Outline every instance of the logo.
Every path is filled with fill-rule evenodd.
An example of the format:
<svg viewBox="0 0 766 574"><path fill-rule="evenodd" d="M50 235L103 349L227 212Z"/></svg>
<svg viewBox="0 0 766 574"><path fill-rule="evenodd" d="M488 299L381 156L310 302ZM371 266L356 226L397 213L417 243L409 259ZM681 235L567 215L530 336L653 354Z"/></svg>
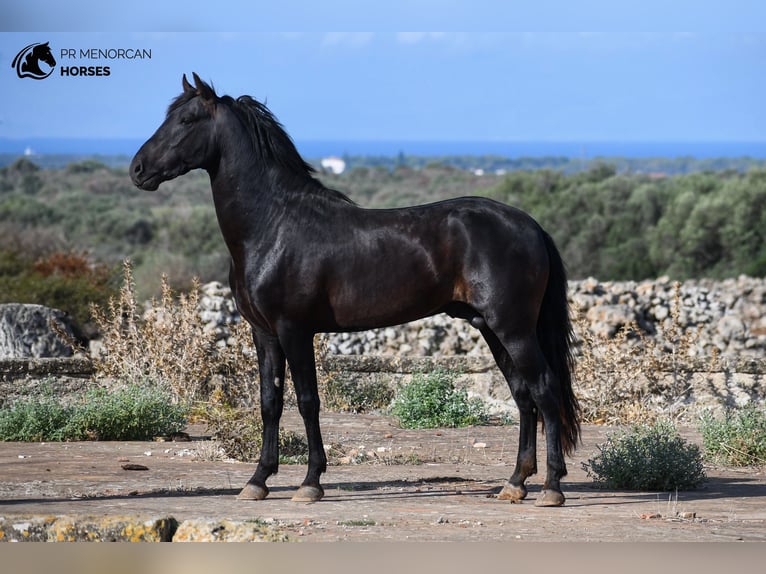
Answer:
<svg viewBox="0 0 766 574"><path fill-rule="evenodd" d="M27 46L20 51L15 57L11 65L16 71L18 78L29 78L40 80L47 78L51 75L56 65L56 61L52 53L48 42L43 43L34 43ZM49 68L46 73L41 67L41 62L47 65Z"/></svg>
<svg viewBox="0 0 766 574"><path fill-rule="evenodd" d="M64 47L57 50L58 63L54 55L49 42L29 44L17 53L11 65L19 78L28 78L40 80L50 77L57 69L57 76L64 78L77 78L106 77L110 76L116 71L123 68L125 62L152 60L152 48L134 47Z"/></svg>

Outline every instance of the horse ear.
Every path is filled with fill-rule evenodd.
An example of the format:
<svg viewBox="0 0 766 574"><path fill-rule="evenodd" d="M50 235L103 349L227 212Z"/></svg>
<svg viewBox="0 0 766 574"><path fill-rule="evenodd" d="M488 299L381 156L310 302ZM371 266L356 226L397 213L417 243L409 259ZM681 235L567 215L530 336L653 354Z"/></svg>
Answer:
<svg viewBox="0 0 766 574"><path fill-rule="evenodd" d="M214 102L216 98L216 94L210 86L200 79L198 75L193 72L193 78L195 82L195 86L198 93L203 100L210 103Z"/></svg>
<svg viewBox="0 0 766 574"><path fill-rule="evenodd" d="M194 89L189 83L187 79L185 74L184 73L182 80L182 84L184 92L190 92L194 91Z"/></svg>

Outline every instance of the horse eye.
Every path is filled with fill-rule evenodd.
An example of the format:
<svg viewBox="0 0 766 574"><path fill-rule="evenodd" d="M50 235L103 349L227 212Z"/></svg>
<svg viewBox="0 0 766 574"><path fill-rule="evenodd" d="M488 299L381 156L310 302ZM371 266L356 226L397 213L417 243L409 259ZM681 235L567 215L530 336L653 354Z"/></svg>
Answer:
<svg viewBox="0 0 766 574"><path fill-rule="evenodd" d="M181 124L185 125L189 125L193 123L194 119L194 118L190 116L186 116L181 118Z"/></svg>

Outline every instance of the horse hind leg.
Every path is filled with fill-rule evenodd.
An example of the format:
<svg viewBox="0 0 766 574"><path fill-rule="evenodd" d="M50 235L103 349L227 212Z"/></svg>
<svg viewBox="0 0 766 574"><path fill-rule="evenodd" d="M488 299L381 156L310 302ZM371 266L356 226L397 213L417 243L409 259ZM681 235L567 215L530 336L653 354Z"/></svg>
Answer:
<svg viewBox="0 0 766 574"><path fill-rule="evenodd" d="M521 413L520 430L520 447L516 470L509 481L506 492L509 498L525 493L524 480L536 470L536 460L533 460L537 418L541 414L546 432L546 476L542 492L535 502L536 506L561 506L566 501L560 486L560 480L567 474L561 441L561 431L559 385L543 354L536 337L536 333L518 337L497 337L499 345L507 354L506 362L512 363L513 373L508 382Z"/></svg>
<svg viewBox="0 0 766 574"><path fill-rule="evenodd" d="M561 441L560 396L560 386L545 358L535 335L531 335L506 346L514 366L518 371L536 408L542 416L546 435L546 476L542 492L535 502L536 506L560 506L564 504L565 498L561 490L560 481L567 473Z"/></svg>
<svg viewBox="0 0 766 574"><path fill-rule="evenodd" d="M496 361L508 384L519 411L520 417L519 444L515 469L513 473L498 495L499 499L516 502L526 498L528 492L525 483L529 476L536 474L537 466L536 438L538 413L529 391L513 366L510 356L498 338L486 325L482 317L480 329Z"/></svg>

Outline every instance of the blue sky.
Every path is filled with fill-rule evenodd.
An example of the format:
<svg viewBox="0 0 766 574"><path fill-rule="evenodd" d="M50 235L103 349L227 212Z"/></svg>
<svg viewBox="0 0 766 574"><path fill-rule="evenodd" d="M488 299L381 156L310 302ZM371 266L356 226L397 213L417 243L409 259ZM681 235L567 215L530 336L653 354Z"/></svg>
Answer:
<svg viewBox="0 0 766 574"><path fill-rule="evenodd" d="M748 4L750 12L733 12L740 20L723 22L711 16L693 21L698 30L656 28L658 32L625 31L607 22L593 20L598 31L405 33L385 30L374 32L141 32L52 32L40 23L40 32L0 32L0 138L63 137L88 138L147 138L161 122L168 102L180 92L181 74L196 71L220 92L235 96L247 93L266 102L296 140L583 141L766 141L766 29L751 29L757 16L763 24L766 9ZM30 43L49 41L58 64L52 75L44 80L19 79L10 64L17 52ZM86 60L61 58L61 49L128 48L152 49L151 60ZM71 65L110 66L109 77L61 77L60 68ZM640 14L648 23L660 20L657 14ZM685 3L699 14L704 3ZM435 0L423 0L413 5L433 7ZM12 14L23 28L24 14ZM614 16L628 20L629 13Z"/></svg>

